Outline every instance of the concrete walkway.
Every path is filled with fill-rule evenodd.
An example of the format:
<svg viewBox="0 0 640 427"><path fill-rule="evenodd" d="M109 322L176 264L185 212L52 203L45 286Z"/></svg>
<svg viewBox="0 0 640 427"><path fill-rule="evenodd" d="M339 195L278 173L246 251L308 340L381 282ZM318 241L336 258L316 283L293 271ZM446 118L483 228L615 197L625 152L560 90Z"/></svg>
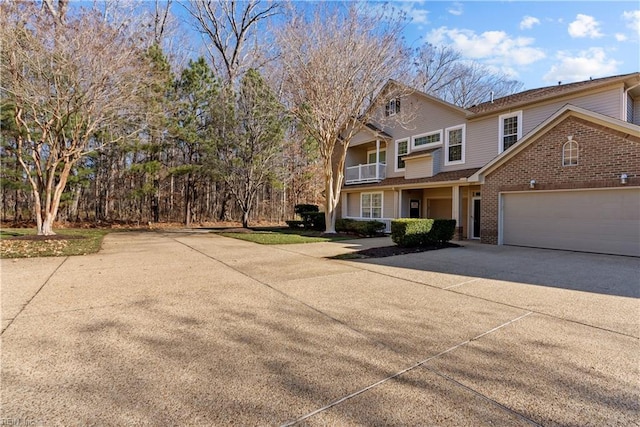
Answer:
<svg viewBox="0 0 640 427"><path fill-rule="evenodd" d="M1 260L2 312L2 401L0 420L22 425L475 425L636 425L640 408L640 259L465 243L463 247L374 260L337 262L323 257L390 242L386 239L280 246L262 246L209 233L110 233L100 253L84 257Z"/></svg>

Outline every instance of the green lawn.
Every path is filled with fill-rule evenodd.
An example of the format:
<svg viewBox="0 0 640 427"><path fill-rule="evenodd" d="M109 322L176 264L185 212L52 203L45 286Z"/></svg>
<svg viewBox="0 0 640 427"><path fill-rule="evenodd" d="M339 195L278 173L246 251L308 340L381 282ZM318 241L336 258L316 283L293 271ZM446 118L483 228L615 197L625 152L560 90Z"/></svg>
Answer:
<svg viewBox="0 0 640 427"><path fill-rule="evenodd" d="M64 256L82 255L99 252L104 237L109 230L97 229L58 229L55 236L36 236L36 230L23 228L6 228L0 230L0 258L18 258Z"/></svg>
<svg viewBox="0 0 640 427"><path fill-rule="evenodd" d="M337 241L342 240L355 239L355 236L343 236L339 235L333 236L325 236L320 232L303 230L281 229L272 229L258 229L248 232L222 232L217 234L224 236L266 245L283 244L292 244Z"/></svg>

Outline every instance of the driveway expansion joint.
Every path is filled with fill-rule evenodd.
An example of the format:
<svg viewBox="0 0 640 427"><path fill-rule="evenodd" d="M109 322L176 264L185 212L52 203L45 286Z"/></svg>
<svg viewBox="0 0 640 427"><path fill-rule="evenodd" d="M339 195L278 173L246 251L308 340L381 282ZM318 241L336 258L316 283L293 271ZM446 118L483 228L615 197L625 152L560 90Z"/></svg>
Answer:
<svg viewBox="0 0 640 427"><path fill-rule="evenodd" d="M422 367L450 382L471 392L475 395L505 411L532 425L539 426L539 424L522 414L473 389L438 371L425 365L427 363L437 358L454 351L459 348L467 345L503 328L527 317L535 313L531 311L526 313L497 326L474 337L459 343L449 348L416 363L406 368L350 394L334 401L324 406L302 416L292 421L282 424L281 427L287 427L295 425L322 412L330 409L371 390L387 382L395 379L415 369Z"/></svg>
<svg viewBox="0 0 640 427"><path fill-rule="evenodd" d="M40 292L44 287L51 279L61 267L69 258L67 255L62 261L46 279L33 295L29 298L25 304L23 304L19 311L13 318L9 319L9 323L3 329L0 335L3 335L15 321L22 313L31 302Z"/></svg>
<svg viewBox="0 0 640 427"><path fill-rule="evenodd" d="M534 313L532 310L528 312L458 344L414 364L404 369L378 381L362 389L341 398L292 421L284 423L281 427L292 426L368 391L415 369L422 367L426 369L447 381L470 392L504 411L508 412L531 425L539 426L539 424L524 415L457 381L435 370L424 365L428 362L455 350L520 320ZM406 355L382 342L374 339L363 332L325 312L304 302L237 268L171 236L163 236L173 240L208 258L229 268L287 298L292 300L356 333L371 343L381 346L406 359ZM284 251L317 259L316 257L286 250L281 248L276 248ZM381 274L368 269L355 268L377 274Z"/></svg>

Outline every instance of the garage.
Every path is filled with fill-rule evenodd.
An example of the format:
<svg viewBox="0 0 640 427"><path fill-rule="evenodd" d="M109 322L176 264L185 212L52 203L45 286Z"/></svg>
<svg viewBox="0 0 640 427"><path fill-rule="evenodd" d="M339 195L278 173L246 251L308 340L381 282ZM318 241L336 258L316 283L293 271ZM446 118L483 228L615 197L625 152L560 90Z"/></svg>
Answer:
<svg viewBox="0 0 640 427"><path fill-rule="evenodd" d="M640 256L640 187L626 188L618 187L602 189L516 192L500 194L501 208L501 244L591 252L624 255Z"/></svg>

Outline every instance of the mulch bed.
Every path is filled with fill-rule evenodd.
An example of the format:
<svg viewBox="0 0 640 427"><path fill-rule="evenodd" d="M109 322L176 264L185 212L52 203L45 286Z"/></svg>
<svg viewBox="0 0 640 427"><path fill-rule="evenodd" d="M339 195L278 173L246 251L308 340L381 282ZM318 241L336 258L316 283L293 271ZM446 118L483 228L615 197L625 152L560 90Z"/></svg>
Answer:
<svg viewBox="0 0 640 427"><path fill-rule="evenodd" d="M461 247L460 245L453 243L447 243L443 245L406 248L397 246L392 246L373 248L366 249L332 257L331 258L339 259L362 258L380 258L398 255L402 255L423 252L448 248Z"/></svg>

